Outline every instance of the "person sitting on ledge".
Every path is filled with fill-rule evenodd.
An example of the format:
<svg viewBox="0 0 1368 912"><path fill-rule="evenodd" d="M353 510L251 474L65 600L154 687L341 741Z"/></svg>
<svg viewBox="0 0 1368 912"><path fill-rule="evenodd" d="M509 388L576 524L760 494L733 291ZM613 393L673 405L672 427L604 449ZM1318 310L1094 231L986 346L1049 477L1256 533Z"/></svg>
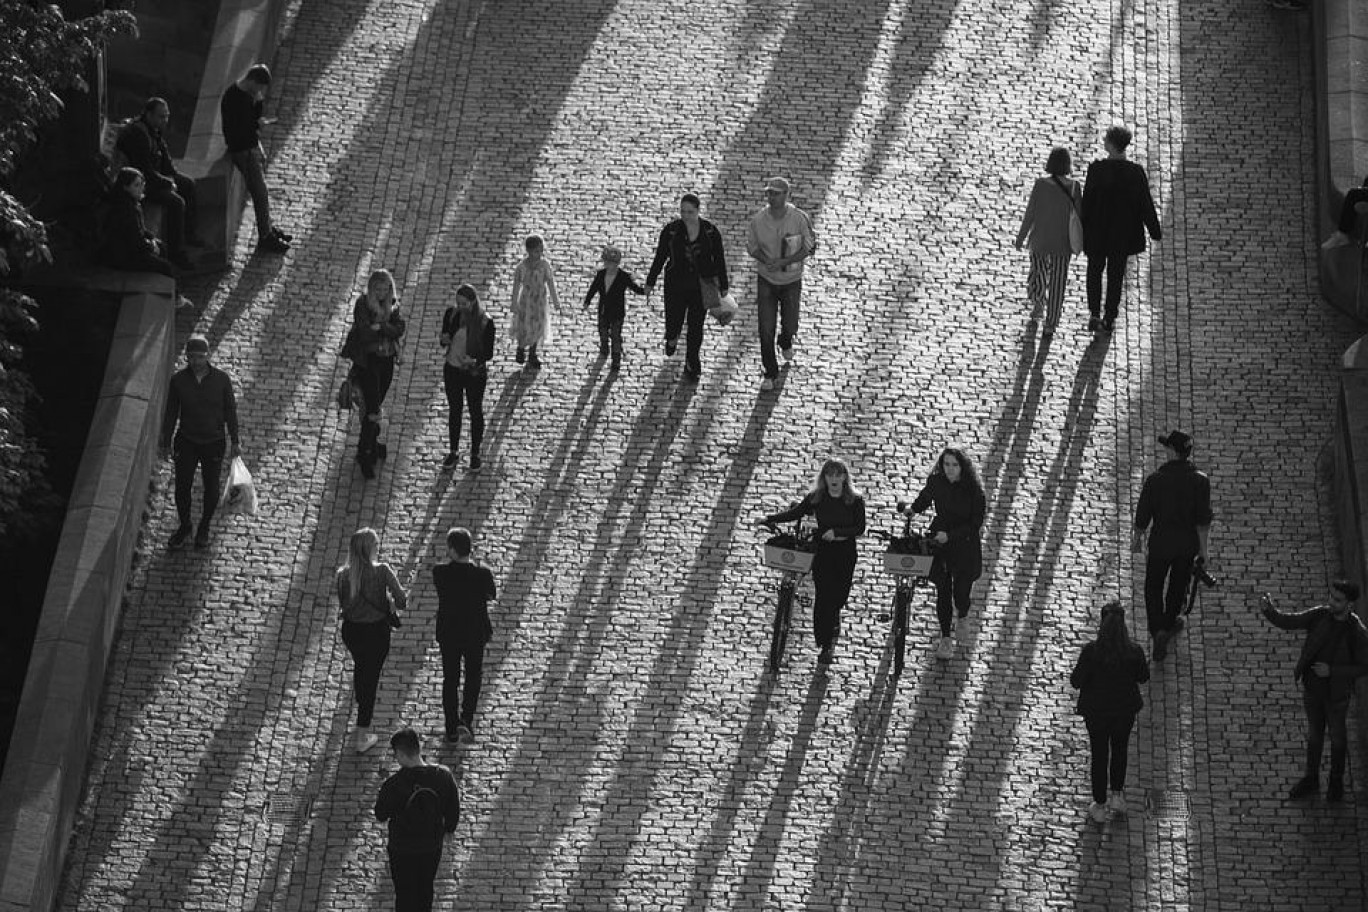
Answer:
<svg viewBox="0 0 1368 912"><path fill-rule="evenodd" d="M145 226L141 204L145 191L145 180L138 168L126 167L119 170L107 201L99 240L98 255L101 262L110 267L119 270L156 272L174 278L176 271L172 263L164 257L163 245Z"/></svg>
<svg viewBox="0 0 1368 912"><path fill-rule="evenodd" d="M1352 237L1357 219L1357 203L1368 202L1368 177L1366 177L1362 186L1350 189L1346 194L1340 210L1337 230L1322 244L1322 249L1331 250L1350 245L1354 242Z"/></svg>
<svg viewBox="0 0 1368 912"><path fill-rule="evenodd" d="M185 245L201 246L196 229L196 197L194 180L176 171L164 134L170 115L169 106L163 98L153 97L145 103L141 116L128 122L120 132L116 145L131 166L141 171L146 184L145 199L165 207L165 230L168 259L180 269L191 269L192 265L186 255Z"/></svg>

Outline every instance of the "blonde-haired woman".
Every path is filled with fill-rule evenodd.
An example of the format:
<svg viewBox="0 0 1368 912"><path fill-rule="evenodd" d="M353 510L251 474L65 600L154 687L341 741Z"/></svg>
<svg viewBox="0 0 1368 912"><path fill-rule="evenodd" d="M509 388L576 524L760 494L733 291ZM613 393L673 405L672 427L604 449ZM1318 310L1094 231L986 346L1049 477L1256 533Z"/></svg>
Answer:
<svg viewBox="0 0 1368 912"><path fill-rule="evenodd" d="M353 693L357 708L357 726L353 742L357 752L365 752L377 742L378 736L371 733L371 725L381 672L390 647L391 626L398 626L400 613L406 609L407 595L389 564L377 561L379 538L374 529L366 527L353 532L350 540L347 562L336 571L336 590L342 615L341 636L354 662Z"/></svg>
<svg viewBox="0 0 1368 912"><path fill-rule="evenodd" d="M789 509L766 517L764 523L792 522L809 515L814 516L817 526L815 538L816 548L812 568L814 588L813 622L814 636L820 649L819 664L832 663L834 643L839 631L840 612L847 602L852 584L857 555L856 540L866 529L865 501L853 485L847 465L839 459L827 459L817 476L812 490L799 502Z"/></svg>
<svg viewBox="0 0 1368 912"><path fill-rule="evenodd" d="M353 365L349 376L361 393L361 432L355 458L366 480L373 478L375 463L387 455L385 446L379 442L381 409L392 381L406 322L400 310L394 278L387 269L373 271L368 281L366 292L358 297L353 310L353 321L343 353L352 359Z"/></svg>
<svg viewBox="0 0 1368 912"><path fill-rule="evenodd" d="M486 314L474 288L468 284L461 284L456 291L456 302L443 316L440 343L445 350L443 373L444 389L449 406L448 425L449 449L442 468L450 471L458 463L463 401L469 405L471 446L470 471L478 471L482 465L480 453L484 429L483 399L487 382L487 363L494 357L495 327L493 319Z"/></svg>

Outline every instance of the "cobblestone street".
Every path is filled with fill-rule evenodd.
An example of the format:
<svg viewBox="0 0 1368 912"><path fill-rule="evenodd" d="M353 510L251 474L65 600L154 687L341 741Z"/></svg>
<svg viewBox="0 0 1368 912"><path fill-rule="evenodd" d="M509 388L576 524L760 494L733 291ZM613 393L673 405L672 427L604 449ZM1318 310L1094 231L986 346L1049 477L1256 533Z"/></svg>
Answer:
<svg viewBox="0 0 1368 912"><path fill-rule="evenodd" d="M341 642L332 579L353 529L371 524L413 598L382 677L376 728L413 724L462 781L464 816L442 859L438 908L466 910L1358 910L1368 907L1368 786L1353 755L1345 804L1287 801L1304 756L1301 693L1292 676L1302 638L1273 628L1254 611L1258 591L1288 606L1322 602L1339 567L1317 460L1331 431L1335 364L1356 328L1318 299L1309 19L1215 0L759 0L298 1L289 10L272 88L269 179L279 222L296 240L285 258L253 253L250 212L232 265L179 328L208 334L216 363L237 378L244 450L264 501L256 518L220 516L209 552L165 550L176 521L164 466L112 667L60 904L63 910L390 910L383 828L370 815L389 752L352 752L351 660ZM989 508L970 638L949 663L933 660L934 595L917 592L906 671L893 677L880 542L865 539L834 665L820 671L804 607L781 675L764 672L778 574L759 566L757 520L805 494L828 452L847 458L876 528L887 530L947 444L977 458ZM1143 640L1142 565L1128 547L1140 482L1162 457L1154 436L1175 427L1191 432L1213 489L1212 567L1218 578L1148 686L1132 746L1128 817L1089 822L1088 742L1067 677L1106 597L1126 599L1133 631ZM1050 146L1069 146L1079 178L1116 118L1137 132L1130 156L1148 169L1165 237L1132 262L1115 335L1086 334L1082 262L1073 263L1061 332L1042 340L1025 299L1027 256L1010 245ZM660 229L691 189L723 234L741 314L730 327L708 326L700 384L681 384L682 357L663 354L660 313L629 297L624 371L609 375L583 295L609 241L643 279ZM475 746L444 747L431 567L456 524L471 528L500 585ZM774 393L762 393L747 224L774 173L793 180L794 202L814 215L820 249L807 265L797 356ZM392 268L410 324L385 423L390 457L367 483L351 458L358 427L332 401L346 365L335 356L367 274ZM447 475L439 322L460 281L475 285L499 325L499 353L490 368L484 471ZM518 369L507 330L512 271L528 233L543 234L565 304L539 373Z"/></svg>

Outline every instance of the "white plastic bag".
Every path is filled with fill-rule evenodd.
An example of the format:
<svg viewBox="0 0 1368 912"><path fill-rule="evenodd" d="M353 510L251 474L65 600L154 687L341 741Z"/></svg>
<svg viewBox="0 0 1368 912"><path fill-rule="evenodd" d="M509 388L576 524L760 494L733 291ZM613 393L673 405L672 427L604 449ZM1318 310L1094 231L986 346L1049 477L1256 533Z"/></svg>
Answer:
<svg viewBox="0 0 1368 912"><path fill-rule="evenodd" d="M257 513L258 500L254 482L243 460L235 456L232 460L228 478L225 504L227 511L253 515Z"/></svg>

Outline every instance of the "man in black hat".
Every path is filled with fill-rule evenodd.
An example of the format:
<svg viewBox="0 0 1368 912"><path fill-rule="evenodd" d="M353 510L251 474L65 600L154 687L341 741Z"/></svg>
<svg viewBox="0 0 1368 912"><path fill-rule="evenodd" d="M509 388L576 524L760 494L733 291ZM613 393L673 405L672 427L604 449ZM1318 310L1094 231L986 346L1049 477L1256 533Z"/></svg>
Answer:
<svg viewBox="0 0 1368 912"><path fill-rule="evenodd" d="M1319 789L1319 775L1326 729L1330 731L1331 747L1330 777L1326 795L1327 802L1338 802L1343 799L1348 740L1346 720L1355 680L1368 673L1368 630L1352 608L1361 591L1356 583L1340 578L1332 583L1329 603L1298 612L1283 612L1273 606L1270 596L1266 594L1260 600L1261 613L1274 625L1283 629L1304 629L1307 633L1295 671L1296 679L1303 683L1304 708L1308 722L1305 775L1291 788L1290 797L1295 800L1313 796Z"/></svg>
<svg viewBox="0 0 1368 912"><path fill-rule="evenodd" d="M1133 552L1147 551L1144 591L1149 633L1153 639L1153 658L1157 663L1165 657L1169 641L1184 626L1181 612L1195 561L1206 561L1208 533L1212 518L1209 479L1190 462L1193 446L1193 437L1176 430L1158 438L1165 451L1167 461L1145 479L1136 511L1132 547ZM1145 531L1149 531L1147 549L1145 545Z"/></svg>
<svg viewBox="0 0 1368 912"><path fill-rule="evenodd" d="M196 468L200 469L204 487L201 517L195 536L195 548L202 549L209 545L209 526L220 496L223 460L231 439L231 457L241 454L233 383L226 373L210 364L208 340L198 333L187 340L185 351L188 365L173 375L167 399L161 439L162 455L174 453L175 499L180 524L168 543L172 547L182 546L191 536L191 500Z"/></svg>

